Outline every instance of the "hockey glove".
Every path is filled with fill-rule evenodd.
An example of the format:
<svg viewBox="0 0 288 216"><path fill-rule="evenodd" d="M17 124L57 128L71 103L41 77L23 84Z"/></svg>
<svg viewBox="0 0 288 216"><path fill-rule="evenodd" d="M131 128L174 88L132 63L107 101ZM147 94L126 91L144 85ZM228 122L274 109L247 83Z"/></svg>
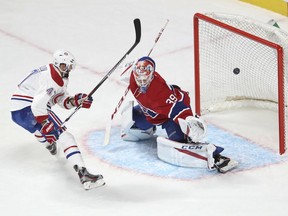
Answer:
<svg viewBox="0 0 288 216"><path fill-rule="evenodd" d="M48 120L48 116L47 118L43 120L43 116L36 117L36 119L39 122L41 122L42 128L41 126L40 132L50 144L51 144L57 141L59 137L59 132L55 127L53 122ZM42 122L41 121L42 119Z"/></svg>
<svg viewBox="0 0 288 216"><path fill-rule="evenodd" d="M91 107L93 100L92 96L89 96L88 98L87 94L81 93L79 93L74 96L74 100L75 106L79 107L77 106L82 105L82 108L86 108L89 109Z"/></svg>
<svg viewBox="0 0 288 216"><path fill-rule="evenodd" d="M204 138L206 135L207 131L207 127L205 123L202 118L201 118L197 115L193 116L189 116L185 118L185 120L180 118L178 119L182 132L188 136L193 142L197 142Z"/></svg>

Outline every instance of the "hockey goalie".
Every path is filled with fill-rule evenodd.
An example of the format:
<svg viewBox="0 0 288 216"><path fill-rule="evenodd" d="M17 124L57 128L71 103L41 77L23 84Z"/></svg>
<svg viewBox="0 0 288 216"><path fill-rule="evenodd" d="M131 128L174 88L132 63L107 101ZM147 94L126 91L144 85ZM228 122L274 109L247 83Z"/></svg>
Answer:
<svg viewBox="0 0 288 216"><path fill-rule="evenodd" d="M136 105L131 101L123 108L121 122L121 138L125 141L132 141L136 142L142 140L149 139L154 136L156 128L162 127L168 136L157 136L157 153L159 158L164 161L174 165L186 167L206 167L210 170L216 170L222 174L236 167L238 163L230 158L219 154L225 149L213 144L200 142L205 136L207 131L207 127L202 119L196 115L194 115L190 106L190 98L188 92L184 91L179 87L175 85L170 85L161 77L159 73L155 71L155 61L147 55L136 61L129 76L129 88L138 104Z"/></svg>

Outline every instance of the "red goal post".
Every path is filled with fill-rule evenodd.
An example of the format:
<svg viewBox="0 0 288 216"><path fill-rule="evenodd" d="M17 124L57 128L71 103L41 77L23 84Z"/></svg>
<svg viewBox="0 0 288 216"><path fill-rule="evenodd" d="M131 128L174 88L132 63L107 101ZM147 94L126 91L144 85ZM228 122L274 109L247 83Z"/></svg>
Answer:
<svg viewBox="0 0 288 216"><path fill-rule="evenodd" d="M200 115L207 113L248 106L265 108L275 110L278 114L279 148L279 153L284 154L286 149L287 111L288 88L287 90L288 74L288 34L280 29L242 16L225 14L213 13L202 14L196 13L193 18L194 26L194 52L195 86L195 111Z"/></svg>

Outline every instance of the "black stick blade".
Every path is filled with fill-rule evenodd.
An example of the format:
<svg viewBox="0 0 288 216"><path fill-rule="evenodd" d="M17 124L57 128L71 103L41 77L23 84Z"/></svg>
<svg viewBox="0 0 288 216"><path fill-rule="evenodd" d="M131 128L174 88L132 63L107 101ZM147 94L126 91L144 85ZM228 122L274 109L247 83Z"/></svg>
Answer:
<svg viewBox="0 0 288 216"><path fill-rule="evenodd" d="M140 19L136 18L135 20L134 18L134 24L136 36L135 44L136 43L138 44L140 42L141 36L141 24Z"/></svg>

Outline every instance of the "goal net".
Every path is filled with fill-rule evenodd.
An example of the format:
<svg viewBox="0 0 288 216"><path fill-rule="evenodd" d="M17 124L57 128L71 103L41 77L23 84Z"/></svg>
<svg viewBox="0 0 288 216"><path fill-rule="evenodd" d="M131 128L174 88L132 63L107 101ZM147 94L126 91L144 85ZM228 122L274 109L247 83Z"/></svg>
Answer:
<svg viewBox="0 0 288 216"><path fill-rule="evenodd" d="M287 108L287 104L288 54L288 34L282 30L273 26L253 20L243 16L213 13L202 14L198 13L194 15L194 43L195 77L195 103L196 113L201 115L213 112L242 107L257 107L265 109L273 110L277 112L279 137L279 154L285 153L286 147L286 132L287 124L286 117L288 113Z"/></svg>

